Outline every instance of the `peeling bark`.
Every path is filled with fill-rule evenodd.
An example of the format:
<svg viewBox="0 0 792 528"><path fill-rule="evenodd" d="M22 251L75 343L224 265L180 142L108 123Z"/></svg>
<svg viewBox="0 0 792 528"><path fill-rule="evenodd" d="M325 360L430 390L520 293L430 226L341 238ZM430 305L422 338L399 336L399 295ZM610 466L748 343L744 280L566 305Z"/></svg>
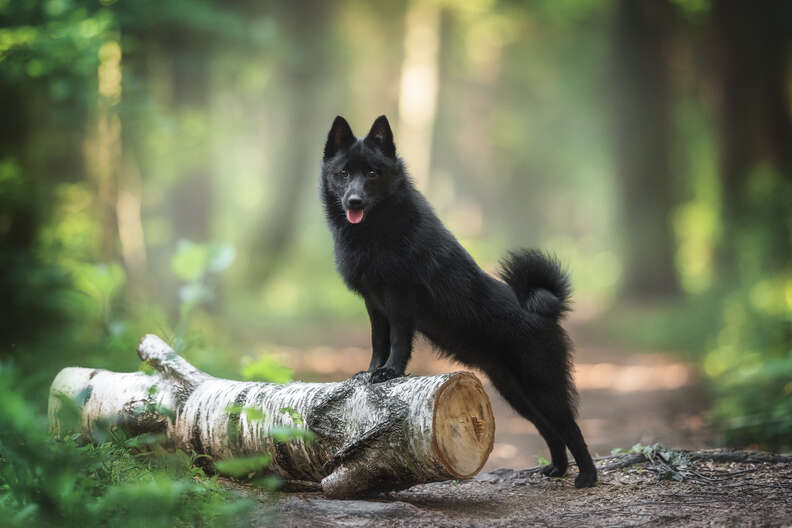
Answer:
<svg viewBox="0 0 792 528"><path fill-rule="evenodd" d="M56 437L77 432L86 440L99 441L109 425L131 435L152 432L165 434L171 445L209 455L215 460L263 454L272 456L271 471L289 481L320 482L323 492L330 497L349 497L381 490L401 489L420 483L473 476L482 468L493 446L494 420L488 397L476 376L463 372L424 377L403 377L378 384L370 384L368 373L360 373L341 383L302 383L279 384L235 381L215 378L193 367L156 336L146 335L138 346L139 356L156 370L152 375L70 367L62 370L51 384L49 406L50 430ZM310 430L317 436L312 442L297 438L281 443L269 434L275 428L287 426ZM80 408L80 424L69 424L63 399L75 400ZM255 408L254 419L238 408ZM295 419L284 408L294 409L303 419Z"/></svg>

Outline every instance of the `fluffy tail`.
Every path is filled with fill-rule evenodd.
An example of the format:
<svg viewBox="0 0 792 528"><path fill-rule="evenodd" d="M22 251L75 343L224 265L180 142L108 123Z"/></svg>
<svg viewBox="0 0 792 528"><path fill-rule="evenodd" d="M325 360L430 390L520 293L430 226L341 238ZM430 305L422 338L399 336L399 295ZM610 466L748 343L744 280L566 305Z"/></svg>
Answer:
<svg viewBox="0 0 792 528"><path fill-rule="evenodd" d="M562 314L570 309L569 303L571 294L571 286L568 276L563 270L558 259L537 250L520 250L509 253L501 262L500 276L514 291L521 305L527 310L558 319Z"/></svg>

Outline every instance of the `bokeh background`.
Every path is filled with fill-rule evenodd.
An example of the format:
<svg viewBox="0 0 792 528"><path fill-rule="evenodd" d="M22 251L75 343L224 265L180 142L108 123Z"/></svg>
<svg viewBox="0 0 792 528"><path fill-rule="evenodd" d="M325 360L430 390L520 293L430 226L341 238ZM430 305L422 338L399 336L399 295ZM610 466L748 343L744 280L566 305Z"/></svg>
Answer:
<svg viewBox="0 0 792 528"><path fill-rule="evenodd" d="M788 450L792 436L792 3L782 0L751 3L722 0L477 0L341 1L83 0L2 0L0 12L0 358L24 412L44 414L48 384L59 369L71 364L131 371L139 367L134 346L143 333L158 332L198 367L217 375L243 379L340 380L368 366L368 323L362 301L346 290L334 268L331 242L318 199L319 164L325 137L334 116L341 113L362 136L380 113L388 116L411 174L443 220L487 271L511 247L536 246L556 253L569 268L575 288L575 310L567 322L577 347L582 427L594 452L658 441L676 447L728 445ZM534 431L489 390L498 414L498 439L489 467L533 465L548 453ZM410 368L414 374L458 369L419 343Z"/></svg>

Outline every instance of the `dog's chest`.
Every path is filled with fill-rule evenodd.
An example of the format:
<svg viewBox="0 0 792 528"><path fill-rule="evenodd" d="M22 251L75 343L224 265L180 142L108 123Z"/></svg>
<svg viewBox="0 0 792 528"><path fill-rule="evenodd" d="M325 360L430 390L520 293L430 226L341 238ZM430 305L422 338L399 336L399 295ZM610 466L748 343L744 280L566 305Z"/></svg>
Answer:
<svg viewBox="0 0 792 528"><path fill-rule="evenodd" d="M336 258L338 270L349 287L359 292L364 293L376 288L384 283L401 280L400 271L405 268L400 264L401 257L395 254L386 247L372 244L361 247L351 248L341 245L336 245Z"/></svg>

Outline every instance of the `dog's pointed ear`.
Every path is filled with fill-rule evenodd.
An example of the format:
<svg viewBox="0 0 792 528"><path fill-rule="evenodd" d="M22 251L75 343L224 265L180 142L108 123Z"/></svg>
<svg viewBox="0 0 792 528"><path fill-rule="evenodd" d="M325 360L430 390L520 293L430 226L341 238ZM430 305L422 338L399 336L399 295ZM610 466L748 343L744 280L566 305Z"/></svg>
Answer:
<svg viewBox="0 0 792 528"><path fill-rule="evenodd" d="M350 147L355 141L355 137L347 121L342 116L336 116L329 133L324 150L324 159L327 160L333 157L339 151Z"/></svg>
<svg viewBox="0 0 792 528"><path fill-rule="evenodd" d="M381 115L374 122L368 135L365 140L366 143L380 149L387 157L395 157L396 150L393 139L393 135L388 121L385 115Z"/></svg>

